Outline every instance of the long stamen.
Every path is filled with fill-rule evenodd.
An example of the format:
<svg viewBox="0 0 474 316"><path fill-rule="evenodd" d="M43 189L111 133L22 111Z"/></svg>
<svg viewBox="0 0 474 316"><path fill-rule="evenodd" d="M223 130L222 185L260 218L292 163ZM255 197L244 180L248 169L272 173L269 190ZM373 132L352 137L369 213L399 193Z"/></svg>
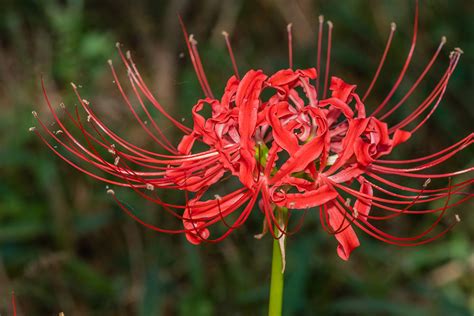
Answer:
<svg viewBox="0 0 474 316"><path fill-rule="evenodd" d="M316 85L316 91L319 99L319 80L321 73L321 63L322 40L323 32L324 20L324 16L320 15L318 21L319 19L318 37L317 42L318 40L317 55L317 67L316 65L317 70Z"/></svg>
<svg viewBox="0 0 474 316"><path fill-rule="evenodd" d="M376 161L377 163L388 164L404 164L420 162L434 158L452 150L457 147L461 147L461 150L467 146L473 143L474 133L471 133L471 134L462 139L456 143L448 147L433 154L412 159L404 160L391 160L377 159Z"/></svg>
<svg viewBox="0 0 474 316"><path fill-rule="evenodd" d="M394 33L395 33L396 28L396 24L392 22L391 25L391 30L382 56L380 60L379 64L372 80L367 90L362 98L362 101L366 101L364 100L369 96L372 89L376 82L386 59L388 52L390 48Z"/></svg>
<svg viewBox="0 0 474 316"><path fill-rule="evenodd" d="M118 50L120 56L127 70L131 73L133 78L135 82L142 92L157 110L161 113L169 120L178 128L185 133L189 134L191 130L176 120L170 115L166 112L159 102L158 102L149 89L144 81L133 60L130 51L127 51L125 56L122 51L120 43L117 43L116 46Z"/></svg>
<svg viewBox="0 0 474 316"><path fill-rule="evenodd" d="M140 104L148 119L151 123L154 128L158 133L161 138L166 143L169 148L171 148L173 153L178 153L176 147L172 144L152 117L145 104L138 90L134 80L133 81L132 75L130 71L127 72L127 73L131 85L135 95L137 98Z"/></svg>
<svg viewBox="0 0 474 316"><path fill-rule="evenodd" d="M394 106L386 113L382 116L381 115L380 120L384 120L389 116L402 105L418 86L425 76L430 69L437 58L442 48L446 42L446 37L443 36L439 45L435 53L421 74L413 85L403 98Z"/></svg>
<svg viewBox="0 0 474 316"><path fill-rule="evenodd" d="M200 75L205 86L207 92L206 96L213 99L214 97L207 79L207 77L205 74L203 67L197 47L198 43L193 34L192 33L189 37L189 41L191 45L196 62L198 69L199 75Z"/></svg>
<svg viewBox="0 0 474 316"><path fill-rule="evenodd" d="M229 34L225 31L223 31L222 34L224 36L226 44L229 54L232 64L234 71L235 76L240 80L240 78L237 65L232 48L229 38Z"/></svg>
<svg viewBox="0 0 474 316"><path fill-rule="evenodd" d="M451 72L449 73L445 83L439 95L438 99L435 104L431 110L423 120L414 128L409 132L413 133L416 132L420 127L424 125L424 124L432 115L437 108L441 101L443 97L447 87L449 79L453 72L456 67L460 57L462 50L459 49L459 51L455 51L453 56L454 60L454 64L453 64Z"/></svg>
<svg viewBox="0 0 474 316"><path fill-rule="evenodd" d="M443 88L447 83L447 78L448 80L452 71L452 67L454 64L454 59L451 60L445 72L440 79L434 88L424 100L404 119L400 122L394 125L389 128L389 133L393 133L397 129L403 128L419 117L432 103L440 93L443 89Z"/></svg>
<svg viewBox="0 0 474 316"><path fill-rule="evenodd" d="M381 110L385 107L385 106L390 100L402 81L409 66L415 49L417 37L418 29L418 0L416 0L415 18L414 23L413 33L412 40L409 52L407 58L398 78L397 79L394 85L386 97L382 102L371 115L374 116Z"/></svg>
<svg viewBox="0 0 474 316"><path fill-rule="evenodd" d="M194 54L198 51L195 49L195 45L192 45L191 41L192 37L188 35L186 28L182 19L178 14L178 17L182 30L188 50L189 55L195 71L199 82L204 93L208 98L212 98L212 94L210 92L208 85L206 85L206 78L204 77L198 64L198 59L196 55Z"/></svg>
<svg viewBox="0 0 474 316"><path fill-rule="evenodd" d="M287 26L288 44L289 69L293 69L293 57L292 38L292 23L289 23Z"/></svg>
<svg viewBox="0 0 474 316"><path fill-rule="evenodd" d="M325 99L327 94L327 88L329 76L330 66L331 49L332 41L332 34L333 24L330 20L326 23L328 24L327 51L326 59L325 76L323 92L323 99Z"/></svg>
<svg viewBox="0 0 474 316"><path fill-rule="evenodd" d="M171 153L177 153L177 151L163 142L154 135L142 121L133 107L127 95L123 89L121 84L116 73L115 69L111 60L108 61L109 65L111 69L112 75L118 88L121 95L127 106L137 121L145 132L160 146ZM135 89L135 86L132 87ZM133 86L133 81L132 84Z"/></svg>

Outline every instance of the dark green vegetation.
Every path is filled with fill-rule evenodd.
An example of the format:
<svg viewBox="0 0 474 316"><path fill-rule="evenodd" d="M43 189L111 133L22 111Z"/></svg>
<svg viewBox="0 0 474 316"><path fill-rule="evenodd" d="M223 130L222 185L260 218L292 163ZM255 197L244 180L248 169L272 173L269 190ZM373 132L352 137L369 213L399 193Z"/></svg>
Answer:
<svg viewBox="0 0 474 316"><path fill-rule="evenodd" d="M62 101L72 110L76 101L68 83L72 81L83 86L81 92L120 134L154 149L124 106L113 84L106 60L111 57L119 65L114 43L119 41L132 51L145 79L164 106L177 116L190 121L190 108L202 95L188 59L180 30L175 12L181 12L189 30L198 38L201 56L215 94L219 94L232 70L221 33L223 28L230 32L240 71L259 67L270 73L287 65L286 23L294 22L295 67L315 66L317 16L322 13L335 23L332 72L365 89L376 66L392 21L397 22L398 28L388 62L366 108L371 109L382 98L396 78L407 53L411 34L413 5L398 1L285 1L281 0L237 1L124 1L65 1L1 0L0 10L0 315L9 315L10 290L15 289L20 310L26 315L51 315L63 310L67 316L82 315L261 315L266 311L272 242L268 235L260 241L252 238L261 228L261 217L258 210L244 227L219 244L195 247L187 243L184 237L156 234L139 226L125 216L105 192L105 185L90 179L59 160L27 129L36 123L30 113L34 108L46 122L51 122L40 89L40 77L43 73L54 105ZM410 315L471 315L474 311L473 202L456 209L464 221L441 240L428 245L409 249L387 245L359 233L362 246L354 252L349 263L342 262L335 253L336 241L322 231L316 213L309 213L300 232L288 239L285 309L287 315ZM419 41L413 62L396 100L410 87L436 48L442 35L449 38L442 56L410 102L397 111L394 121L410 112L410 103L421 100L441 74L451 49L459 45L465 52L450 83L445 99L435 115L408 143L398 147L394 156L411 158L446 147L472 131L473 109L474 26L472 22L473 2L465 0L447 1L421 1ZM116 189L117 195L147 220L164 225L171 220L160 209L145 202L128 190ZM434 221L434 216L410 217L403 216L385 225L391 232L409 235ZM456 170L472 165L473 151L468 149L443 165L444 170ZM177 131L167 130L174 141L180 140ZM414 181L406 185L421 186L423 181ZM454 213L448 213L445 223L451 221ZM177 200L178 195L166 198Z"/></svg>

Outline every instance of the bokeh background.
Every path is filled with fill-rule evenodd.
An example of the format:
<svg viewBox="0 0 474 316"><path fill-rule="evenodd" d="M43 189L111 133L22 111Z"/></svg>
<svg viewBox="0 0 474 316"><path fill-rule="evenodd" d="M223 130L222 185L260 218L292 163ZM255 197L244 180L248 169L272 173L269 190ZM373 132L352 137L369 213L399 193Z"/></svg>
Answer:
<svg viewBox="0 0 474 316"><path fill-rule="evenodd" d="M37 110L45 121L52 122L39 88L42 73L54 105L64 102L71 110L76 102L69 81L82 85L81 92L120 134L153 150L153 142L145 137L121 101L106 62L110 58L119 64L114 42L119 41L132 52L146 81L163 105L176 116L189 120L191 107L202 95L186 52L176 13L181 14L190 32L196 35L204 65L215 93L219 95L232 70L221 33L225 28L230 34L241 73L250 68L260 68L269 74L287 65L286 24L293 21L295 44L295 67L315 66L317 16L323 14L335 23L331 71L365 90L378 63L392 21L397 22L398 28L387 63L367 107L372 109L393 84L408 51L413 21L414 1L350 0L346 1L222 0L187 1L63 0L0 0L0 315L11 315L10 292L15 289L20 315L54 315L63 310L67 316L84 315L262 315L266 313L271 255L271 237L256 241L253 237L261 228L261 215L256 211L246 225L220 244L192 246L183 237L157 234L138 225L125 215L106 193L105 186L74 170L52 154L27 128L36 124L30 111ZM442 239L421 247L403 248L387 245L359 233L362 246L354 252L349 262L343 262L335 255L336 240L324 233L315 214L308 215L300 232L289 238L284 315L472 315L474 311L474 223L473 204L468 202L456 209L463 221ZM421 1L419 42L407 76L395 98L399 99L415 80L436 48L442 35L447 35L448 41L440 59L409 103L397 112L395 119L410 113L410 106L427 94L447 63L449 51L458 46L466 51L450 83L445 99L435 115L409 142L397 148L396 157L415 157L444 147L472 132L473 111L474 29L474 2L467 0ZM148 204L127 190L116 189L121 199L151 222L167 223L159 208ZM387 227L401 234L418 231L433 221L433 216L399 218ZM454 170L473 165L473 149L468 148L437 170ZM180 136L176 130L168 129L169 136L177 143ZM451 211L442 225L446 225L454 218ZM414 181L405 184L416 186L422 184Z"/></svg>

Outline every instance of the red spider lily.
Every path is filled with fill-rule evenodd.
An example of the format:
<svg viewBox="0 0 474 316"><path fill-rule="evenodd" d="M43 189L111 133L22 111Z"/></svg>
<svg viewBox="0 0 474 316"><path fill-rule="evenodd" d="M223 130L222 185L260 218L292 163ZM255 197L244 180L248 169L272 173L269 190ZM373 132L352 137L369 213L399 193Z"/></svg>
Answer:
<svg viewBox="0 0 474 316"><path fill-rule="evenodd" d="M338 239L338 256L347 261L352 250L360 245L353 229L354 225L377 239L400 246L411 246L427 243L446 233L459 219L440 232L434 232L445 212L473 196L464 190L472 184L473 178L453 185L451 177L472 171L473 167L453 172L435 173L428 171L473 143L472 133L455 144L428 156L404 160L387 160L382 157L390 154L395 147L409 139L432 115L440 103L461 55L460 48L450 53L448 65L433 89L420 104L414 106L410 114L400 122L390 125L384 121L406 103L437 59L445 42L445 37L419 77L398 103L388 107L411 62L416 43L418 23L418 9L417 5L412 41L405 63L393 86L382 102L368 115L365 105L384 65L396 28L392 23L386 46L369 87L360 97L355 86L330 74L332 23L328 22L325 75L320 75L324 24L323 17L319 19L318 48L315 68L293 70L291 25L288 26L289 67L269 76L260 70L249 70L241 79L227 33L223 32L235 74L228 80L221 99L214 97L205 74L194 37L188 35L183 24L183 31L191 60L205 97L197 102L192 111L193 127L189 128L169 115L147 87L129 53L124 54L118 44L118 52L126 69L134 102L121 84L113 64L109 61L113 77L126 105L144 130L162 150L157 152L138 147L118 135L106 125L81 96L76 85L71 84L80 104L87 115L87 122L82 120L78 112L72 113L62 106L65 116L82 134L86 143L81 142L64 123L53 107L43 86L45 100L60 130L53 132L34 114L47 136L32 128L50 149L70 165L92 177L110 184L132 188L141 196L159 205L182 223L181 229L160 228L143 221L112 195L123 210L135 220L153 230L169 233L184 233L192 244L220 241L245 222L260 197L259 207L265 216L265 226L276 239L288 234L288 222L281 216L282 212L303 212L318 207L323 228ZM373 223L405 214L436 214L434 222L421 233L408 237L396 236L383 231ZM152 118L145 99L184 135L176 147ZM154 189L182 190L187 198L184 205L169 203L158 197ZM387 179L387 175L424 179L423 188L413 188ZM228 178L238 179L242 186L222 196L212 194ZM427 184L434 178L449 178L447 187L428 189ZM228 230L212 239L209 227L222 222ZM412 207L445 199L444 206L437 208ZM133 102L145 113L151 126L141 121ZM70 154L66 156L53 145L51 138ZM381 210L382 215L371 214L372 207ZM211 112L211 116L203 114L207 107ZM269 91L272 96L264 97L263 93ZM96 171L111 175L106 177ZM87 167L76 162L81 160Z"/></svg>

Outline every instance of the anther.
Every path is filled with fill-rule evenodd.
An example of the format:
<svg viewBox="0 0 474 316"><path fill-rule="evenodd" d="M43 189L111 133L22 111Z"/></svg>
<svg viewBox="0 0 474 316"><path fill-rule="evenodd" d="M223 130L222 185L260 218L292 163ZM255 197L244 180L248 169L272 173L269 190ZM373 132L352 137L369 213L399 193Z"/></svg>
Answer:
<svg viewBox="0 0 474 316"><path fill-rule="evenodd" d="M87 117L87 122L90 122L92 118L91 114L90 116L89 114Z"/></svg>
<svg viewBox="0 0 474 316"><path fill-rule="evenodd" d="M395 31L396 29L396 24L397 23L393 22L389 25L391 25L391 31Z"/></svg>
<svg viewBox="0 0 474 316"><path fill-rule="evenodd" d="M115 147L115 146L113 143L108 150L108 152L114 155L116 154Z"/></svg>
<svg viewBox="0 0 474 316"><path fill-rule="evenodd" d="M32 115L36 118L38 117L38 113L36 111L32 111Z"/></svg>
<svg viewBox="0 0 474 316"><path fill-rule="evenodd" d="M319 23L323 23L324 21L324 15L319 15L318 19L319 21Z"/></svg>
<svg viewBox="0 0 474 316"><path fill-rule="evenodd" d="M32 132L36 130L36 127L32 126L34 127L30 127L29 130L29 132Z"/></svg>
<svg viewBox="0 0 474 316"><path fill-rule="evenodd" d="M146 189L152 191L154 190L154 185L153 185L149 183L146 184Z"/></svg>
<svg viewBox="0 0 474 316"><path fill-rule="evenodd" d="M90 103L88 100L84 99L82 99L82 102L87 105L91 104Z"/></svg>
<svg viewBox="0 0 474 316"><path fill-rule="evenodd" d="M199 43L195 40L194 35L195 34L190 34L189 37L189 42L194 45L196 45Z"/></svg>
<svg viewBox="0 0 474 316"><path fill-rule="evenodd" d="M228 37L229 36L228 32L224 31L223 30L221 34L225 37Z"/></svg>
<svg viewBox="0 0 474 316"><path fill-rule="evenodd" d="M65 109L65 105L62 101L59 105L62 109Z"/></svg>
<svg viewBox="0 0 474 316"><path fill-rule="evenodd" d="M424 182L423 187L424 188L426 188L431 182L431 178L429 178Z"/></svg>
<svg viewBox="0 0 474 316"><path fill-rule="evenodd" d="M111 195L115 195L115 194L114 190L110 189L109 188L106 192L106 193Z"/></svg>
<svg viewBox="0 0 474 316"><path fill-rule="evenodd" d="M333 28L333 24L332 21L327 21L328 26L329 28Z"/></svg>
<svg viewBox="0 0 474 316"><path fill-rule="evenodd" d="M131 54L130 50L127 50L126 53L126 58L130 60L131 60Z"/></svg>
<svg viewBox="0 0 474 316"><path fill-rule="evenodd" d="M114 165L117 166L119 164L120 160L120 156L116 156L116 158L114 160Z"/></svg>
<svg viewBox="0 0 474 316"><path fill-rule="evenodd" d="M455 214L455 218L458 223L461 222L461 219L459 215L457 214Z"/></svg>
<svg viewBox="0 0 474 316"><path fill-rule="evenodd" d="M72 82L70 82L70 83L73 88L73 89L77 89L77 86Z"/></svg>
<svg viewBox="0 0 474 316"><path fill-rule="evenodd" d="M353 216L355 219L358 218L359 213L358 212L356 208L354 208L353 211Z"/></svg>
<svg viewBox="0 0 474 316"><path fill-rule="evenodd" d="M350 206L351 202L351 199L349 198L347 198L345 202L346 207L347 206Z"/></svg>
<svg viewBox="0 0 474 316"><path fill-rule="evenodd" d="M220 201L222 199L220 195L216 194L215 196L214 194L215 199Z"/></svg>
<svg viewBox="0 0 474 316"><path fill-rule="evenodd" d="M62 133L64 132L60 129L56 131L55 134L57 135Z"/></svg>
<svg viewBox="0 0 474 316"><path fill-rule="evenodd" d="M295 206L295 202L291 202L288 204L289 208L293 208Z"/></svg>
<svg viewBox="0 0 474 316"><path fill-rule="evenodd" d="M115 46L118 48L122 47L121 46L120 42L116 42Z"/></svg>
<svg viewBox="0 0 474 316"><path fill-rule="evenodd" d="M449 58L451 59L455 57L458 57L458 59L460 55L464 53L462 49L458 48L455 48L454 50L450 52Z"/></svg>
<svg viewBox="0 0 474 316"><path fill-rule="evenodd" d="M289 23L287 26L287 31L290 32L291 32L292 28L292 23Z"/></svg>
<svg viewBox="0 0 474 316"><path fill-rule="evenodd" d="M107 59L109 60L107 61L110 66L112 66L112 60L111 59Z"/></svg>
<svg viewBox="0 0 474 316"><path fill-rule="evenodd" d="M442 44L445 44L447 40L446 36L442 36L441 41Z"/></svg>

